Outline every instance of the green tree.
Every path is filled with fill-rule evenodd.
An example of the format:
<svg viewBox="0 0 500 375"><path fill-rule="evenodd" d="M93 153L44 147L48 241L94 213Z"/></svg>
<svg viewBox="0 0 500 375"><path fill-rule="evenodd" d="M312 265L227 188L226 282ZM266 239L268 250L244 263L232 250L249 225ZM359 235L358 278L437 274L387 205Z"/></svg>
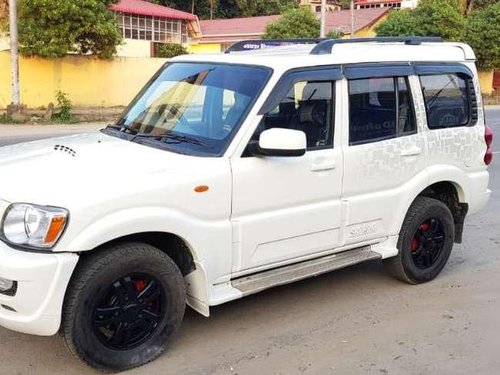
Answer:
<svg viewBox="0 0 500 375"><path fill-rule="evenodd" d="M382 36L419 35L420 36L440 36L448 40L462 40L464 36L464 32L466 24L466 18L462 13L460 0L421 0L417 8L412 11L405 11L400 14L392 13L385 22L381 23L376 29L377 35Z"/></svg>
<svg viewBox="0 0 500 375"><path fill-rule="evenodd" d="M182 55L188 54L188 52L184 46L177 44L161 44L157 46L156 57L163 58L172 58L177 56Z"/></svg>
<svg viewBox="0 0 500 375"><path fill-rule="evenodd" d="M466 0L465 3L467 13L469 13L474 10L477 9L482 9L494 4L498 3L498 0Z"/></svg>
<svg viewBox="0 0 500 375"><path fill-rule="evenodd" d="M481 9L473 11L468 18L468 22L466 32L465 39L475 51L479 67L486 69L496 69L500 68L500 3L497 3Z"/></svg>
<svg viewBox="0 0 500 375"><path fill-rule="evenodd" d="M335 29L330 31L326 34L326 36L327 38L332 39L338 39L343 37L344 33L339 29Z"/></svg>
<svg viewBox="0 0 500 375"><path fill-rule="evenodd" d="M417 25L418 35L429 36L440 36L448 40L459 40L463 39L466 22L465 18L461 11L460 0L421 0L415 12L416 21Z"/></svg>
<svg viewBox="0 0 500 375"><path fill-rule="evenodd" d="M386 21L382 22L376 29L377 35L382 36L405 36L416 35L417 31L416 19L415 19L413 11L409 10L401 10L399 11L394 11L390 13Z"/></svg>
<svg viewBox="0 0 500 375"><path fill-rule="evenodd" d="M8 30L8 0L0 0L0 35L4 33Z"/></svg>
<svg viewBox="0 0 500 375"><path fill-rule="evenodd" d="M263 39L303 38L317 38L320 34L320 21L312 12L309 7L300 7L300 8L289 10L284 13L283 17L276 21L270 23L266 26L266 30Z"/></svg>
<svg viewBox="0 0 500 375"><path fill-rule="evenodd" d="M117 2L117 0L23 0L19 0L19 31L20 53L30 56L36 55L44 57L62 57L69 53L97 55L102 58L111 58L116 52L116 46L121 43L122 38L117 26L114 13L107 8L109 4Z"/></svg>
<svg viewBox="0 0 500 375"><path fill-rule="evenodd" d="M351 1L349 0L340 0L339 2L342 9L350 9Z"/></svg>
<svg viewBox="0 0 500 375"><path fill-rule="evenodd" d="M297 6L296 0L216 0L214 4L213 15L214 18L225 18L246 17L279 14L286 10ZM182 11L191 12L193 4L192 0L150 0L150 1L174 8ZM210 0L194 0L194 12L202 19L210 19Z"/></svg>

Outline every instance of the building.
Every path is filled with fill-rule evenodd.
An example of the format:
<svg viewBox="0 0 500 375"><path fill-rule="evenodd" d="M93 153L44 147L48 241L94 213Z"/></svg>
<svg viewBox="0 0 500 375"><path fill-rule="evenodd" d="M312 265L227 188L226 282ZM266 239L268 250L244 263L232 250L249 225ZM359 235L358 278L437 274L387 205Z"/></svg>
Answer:
<svg viewBox="0 0 500 375"><path fill-rule="evenodd" d="M145 1L141 0L122 0L115 4L112 4L108 7L117 14L117 22L124 38L124 44L118 47L118 56L125 57L148 57L155 56L156 47L160 44L171 43L187 45L191 38L199 37L200 32L198 19L195 15Z"/></svg>
<svg viewBox="0 0 500 375"><path fill-rule="evenodd" d="M398 9L401 8L402 2L402 0L356 0L355 5L356 9L362 9L379 8L383 8L385 7Z"/></svg>
<svg viewBox="0 0 500 375"><path fill-rule="evenodd" d="M281 19L281 15L275 15L273 16L268 16L228 19L208 20L200 22L202 35L200 39L192 40L189 46L189 51L193 53L218 53L223 51L232 44L238 41L247 39L251 40L260 39L264 33L268 23ZM384 8L360 9L355 11L356 27L355 37L372 37L376 35L375 31L375 27L386 19L391 8L385 7ZM334 30L340 30L347 38L350 34L351 26L351 14L350 10L341 10L327 13L326 26L327 32Z"/></svg>
<svg viewBox="0 0 500 375"><path fill-rule="evenodd" d="M380 8L387 7L397 9L413 9L417 7L419 0L355 0L355 6L357 9Z"/></svg>
<svg viewBox="0 0 500 375"><path fill-rule="evenodd" d="M303 6L310 6L310 7L312 11L317 13L321 12L321 5L322 1L320 0L300 0L300 5ZM327 12L336 11L341 10L341 7L339 1L335 0L327 0L326 3L326 8Z"/></svg>
<svg viewBox="0 0 500 375"><path fill-rule="evenodd" d="M403 0L401 4L401 8L404 9L413 9L417 7L419 2L419 0Z"/></svg>

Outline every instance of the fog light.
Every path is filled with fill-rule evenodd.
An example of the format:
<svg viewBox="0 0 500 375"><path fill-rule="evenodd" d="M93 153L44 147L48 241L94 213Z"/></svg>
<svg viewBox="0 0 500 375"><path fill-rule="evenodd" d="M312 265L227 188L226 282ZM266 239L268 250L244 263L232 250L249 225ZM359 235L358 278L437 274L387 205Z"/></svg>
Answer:
<svg viewBox="0 0 500 375"><path fill-rule="evenodd" d="M8 291L12 289L14 285L14 281L3 278L0 277L0 291L4 291L2 292Z"/></svg>

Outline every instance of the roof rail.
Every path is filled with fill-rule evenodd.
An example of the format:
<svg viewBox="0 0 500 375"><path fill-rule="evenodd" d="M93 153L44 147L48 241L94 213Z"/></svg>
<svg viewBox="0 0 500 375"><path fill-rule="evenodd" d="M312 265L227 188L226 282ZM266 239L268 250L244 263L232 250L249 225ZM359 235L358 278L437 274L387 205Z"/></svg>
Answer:
<svg viewBox="0 0 500 375"><path fill-rule="evenodd" d="M438 43L443 41L441 37L429 37L409 36L404 37L384 37L364 38L342 39L329 39L319 43L313 48L310 54L313 55L331 54L333 46L337 44L364 43L368 42L381 43L403 43L407 45L419 45L424 42L431 42Z"/></svg>
<svg viewBox="0 0 500 375"><path fill-rule="evenodd" d="M324 38L297 38L293 39L279 39L245 40L240 41L233 44L225 51L226 54L234 52L238 52L258 50L278 47L294 45L315 44L328 41L328 39Z"/></svg>

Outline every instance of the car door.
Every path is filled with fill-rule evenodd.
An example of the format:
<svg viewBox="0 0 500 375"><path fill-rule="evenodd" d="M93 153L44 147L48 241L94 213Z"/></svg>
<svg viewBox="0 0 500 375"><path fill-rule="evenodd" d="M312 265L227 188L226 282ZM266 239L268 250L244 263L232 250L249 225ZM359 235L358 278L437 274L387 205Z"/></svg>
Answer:
<svg viewBox="0 0 500 375"><path fill-rule="evenodd" d="M261 112L263 116L257 125L251 141L258 141L261 131L273 128L288 128L302 131L306 133L308 147L305 155L300 157L256 157L247 152L232 159L233 187L232 221L233 225L233 273L237 274L297 261L334 248L340 244L341 209L340 199L343 169L342 154L335 132L335 79L340 78L340 70L324 69L318 71L294 72L287 75L279 82Z"/></svg>
<svg viewBox="0 0 500 375"><path fill-rule="evenodd" d="M416 92L418 86L417 77L406 75L403 68L399 77L392 74L399 69L389 67L380 71L346 69L347 77L345 93L349 101L348 115L343 120L348 123L349 131L344 140L344 182L342 197L347 207L347 213L345 218L344 245L365 243L391 235L396 235L400 228L395 224L397 208L405 205L409 195L415 192L412 184L420 173L425 173L425 161L426 149L422 130L425 119L422 113L415 114Z"/></svg>

